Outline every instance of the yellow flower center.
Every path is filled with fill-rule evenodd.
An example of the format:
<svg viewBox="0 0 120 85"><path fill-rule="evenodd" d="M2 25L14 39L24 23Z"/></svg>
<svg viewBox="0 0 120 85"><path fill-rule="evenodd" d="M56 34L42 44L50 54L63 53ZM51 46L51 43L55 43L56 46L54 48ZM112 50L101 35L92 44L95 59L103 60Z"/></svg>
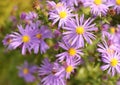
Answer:
<svg viewBox="0 0 120 85"><path fill-rule="evenodd" d="M94 0L94 2L97 6L98 5L102 4L102 0Z"/></svg>
<svg viewBox="0 0 120 85"><path fill-rule="evenodd" d="M60 18L66 18L67 16L67 12L65 11L61 11L59 14Z"/></svg>
<svg viewBox="0 0 120 85"><path fill-rule="evenodd" d="M113 58L110 63L110 65L114 67L118 64L118 60L115 58Z"/></svg>
<svg viewBox="0 0 120 85"><path fill-rule="evenodd" d="M110 33L115 34L115 30L116 31L114 27L111 27L110 29Z"/></svg>
<svg viewBox="0 0 120 85"><path fill-rule="evenodd" d="M74 48L70 48L68 51L68 52L70 56L74 56L76 54L76 50Z"/></svg>
<svg viewBox="0 0 120 85"><path fill-rule="evenodd" d="M36 36L39 40L42 36L41 34L37 34Z"/></svg>
<svg viewBox="0 0 120 85"><path fill-rule="evenodd" d="M109 48L108 47L107 51L109 54L113 54L114 52L114 50Z"/></svg>
<svg viewBox="0 0 120 85"><path fill-rule="evenodd" d="M25 43L26 43L30 41L30 37L27 35L25 35L22 37L22 41Z"/></svg>
<svg viewBox="0 0 120 85"><path fill-rule="evenodd" d="M116 0L116 4L119 5L120 5L120 0Z"/></svg>
<svg viewBox="0 0 120 85"><path fill-rule="evenodd" d="M67 67L66 70L67 73L71 73L73 69L73 67L71 65Z"/></svg>
<svg viewBox="0 0 120 85"><path fill-rule="evenodd" d="M76 33L80 35L81 34L83 34L85 30L84 29L82 26L80 26L76 28Z"/></svg>
<svg viewBox="0 0 120 85"><path fill-rule="evenodd" d="M25 75L29 73L29 71L26 67L25 69L24 67L23 72Z"/></svg>

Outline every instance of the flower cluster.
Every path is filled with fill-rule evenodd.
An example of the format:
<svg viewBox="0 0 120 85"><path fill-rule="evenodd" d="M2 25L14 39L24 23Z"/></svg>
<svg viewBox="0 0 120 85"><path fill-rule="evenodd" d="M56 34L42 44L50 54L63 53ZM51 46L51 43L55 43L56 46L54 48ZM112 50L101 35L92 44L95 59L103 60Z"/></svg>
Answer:
<svg viewBox="0 0 120 85"><path fill-rule="evenodd" d="M106 21L104 20L108 19L106 15L110 16L109 15L109 9L114 9L118 15L120 12L120 0L59 0L61 1L57 3L53 1L47 1L47 11L48 11L44 16L44 13L41 13L40 9L41 8L37 9L38 14L34 12L24 13L21 14L20 18L22 22L21 24L17 26L19 31L15 32L10 33L12 34L7 34L3 41L3 44L11 50L15 49L20 48L22 49L22 53L24 56L27 52L31 53L32 51L36 54L41 53L41 54L45 53L47 54L47 50L49 49L49 45L47 44L46 39L51 39L53 44L55 44L52 49L51 47L50 49L51 53L49 53L55 56L56 57L52 57L54 61L50 62L51 61L47 58L43 59L42 63L38 69L37 68L38 75L41 81L42 85L66 85L67 80L70 79L71 74L75 72L75 71L80 69L77 67L81 64L83 60L88 58L84 58L84 57L88 57L90 52L86 51L87 47L95 45L96 41L96 40L100 40L101 43L97 43L98 47L97 50L100 54L101 63L105 63L101 67L102 70L108 70L108 74L111 74L113 77L116 73L120 73L120 25L116 25L112 26L110 21ZM25 62L23 66L18 68L20 70L19 75L19 76L24 78L26 82L32 82L35 80L35 76L33 76L33 74L36 70L37 66L29 67L29 66L27 62ZM86 7L90 8L90 10L91 14L87 14L81 13L81 9ZM56 29L51 29L51 30L48 28L58 28ZM54 50L55 46L56 46L57 50ZM47 22L45 21L50 21L53 23ZM89 49L93 51L95 50L93 49ZM99 16L103 16L104 17L99 17ZM80 11L79 13L79 9L80 7ZM45 15L45 19L43 19L44 17ZM55 52L53 51L57 51L57 53ZM42 23L45 22L47 23Z"/></svg>
<svg viewBox="0 0 120 85"><path fill-rule="evenodd" d="M7 35L3 41L3 44L6 46L8 46L8 49L15 49L19 47L20 48L22 48L22 53L23 55L27 53L26 52L32 53L31 52L31 50L34 50L34 54L35 53L37 54L39 51L39 49L41 53L45 53L46 51L49 47L44 40L47 38L52 38L52 33L48 28L47 26L41 25L40 27L40 21L34 21L37 16L37 14L33 12L30 12L30 13L26 15L22 14L21 15L22 20L24 16L25 22L27 19L30 23L28 24L27 22L23 27L22 25L18 25L18 31L20 32L12 32L12 33Z"/></svg>
<svg viewBox="0 0 120 85"><path fill-rule="evenodd" d="M48 4L53 8L49 13L49 19L53 21L53 26L57 21L58 23L58 30L61 26L61 29L65 30L65 32L63 32L62 38L60 42L59 41L59 46L66 51L56 55L57 59L57 64L56 62L54 63L53 64L48 61L48 59L46 59L43 61L43 65L39 68L39 71L40 77L44 76L42 80L43 84L43 85L47 85L47 82L51 83L50 84L50 85L54 84L53 85L59 84L57 85L66 85L66 81L65 80L70 78L70 74L74 72L74 71L81 62L81 55L83 55L83 52L81 50L82 47L84 47L85 42L86 41L91 44L92 44L92 38L93 40L95 39L95 35L91 32L94 32L98 28L94 26L97 24L93 24L94 19L90 18L89 18L86 20L85 21L84 14L80 16L80 19L77 14L71 14L72 10L71 6L67 6L66 4L62 2L56 3L52 1L50 2L49 0ZM46 68L48 67L52 67L50 69ZM58 65L58 68L56 68L56 65ZM55 82L50 82L53 81ZM54 65L55 63L55 67ZM84 40L85 38L85 41Z"/></svg>
<svg viewBox="0 0 120 85"><path fill-rule="evenodd" d="M120 52L119 54L120 50L119 47L120 49L120 42L119 44L120 37L119 39L120 33L119 34L120 30L119 32L120 29L119 24L117 27L111 26L107 24L105 24L104 26L103 24L103 29L107 29L102 32L103 38L102 42L104 42L97 45L99 46L98 50L101 54L101 58L104 63L106 64L102 66L101 69L104 70L109 69L108 71L109 75L111 72L113 77L114 76L116 72L119 73L120 73L120 69L119 65L120 65L119 63L120 59ZM107 38L107 40L104 39Z"/></svg>
<svg viewBox="0 0 120 85"><path fill-rule="evenodd" d="M39 76L43 79L40 81L44 84L42 85L47 85L49 81L49 84L52 85L57 85L55 84L60 85L66 85L66 79L69 79L70 78L70 74L73 73L75 68L78 68L76 67L80 64L80 60L79 59L75 59L75 58L70 61L65 62L65 61L61 63L60 63L57 61L56 61L52 63L46 58L47 59L44 59L42 63L43 63L39 69L38 68Z"/></svg>

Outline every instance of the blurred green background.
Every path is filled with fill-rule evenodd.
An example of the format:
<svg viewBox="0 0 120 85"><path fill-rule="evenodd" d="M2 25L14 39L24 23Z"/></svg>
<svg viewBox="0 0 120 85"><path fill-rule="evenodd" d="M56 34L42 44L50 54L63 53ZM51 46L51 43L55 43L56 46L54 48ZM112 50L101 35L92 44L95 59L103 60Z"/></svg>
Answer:
<svg viewBox="0 0 120 85"><path fill-rule="evenodd" d="M34 0L0 0L0 85L37 85L38 81L37 81L34 83L25 83L23 79L18 77L18 70L15 68L19 65L23 64L24 60L28 60L28 61L33 63L33 62L38 64L39 65L41 61L40 57L45 55L33 55L35 54L30 55L22 56L20 52L20 49L18 50L9 51L3 46L2 41L6 34L10 33L15 30L16 30L17 26L17 25L19 22L19 17L21 12L26 12L33 11L32 5L33 1ZM101 62L100 61L99 56L100 58L99 54L95 55L94 55L96 51L96 47L94 47L94 44L96 44L96 40L93 45L87 47L85 51L83 52L85 53L89 52L91 54L86 54L86 57L83 57L85 61L85 63L77 69L73 75L72 74L70 81L69 79L67 85L116 85L116 82L119 78L119 76L111 77L108 75L106 75L106 72L102 72L100 69ZM50 53L51 56L54 56L54 54ZM40 0L43 1L47 1L45 0ZM48 50L51 52L53 51ZM57 1L59 0L55 0ZM47 55L49 55L48 53Z"/></svg>
<svg viewBox="0 0 120 85"><path fill-rule="evenodd" d="M7 49L3 46L2 41L6 34L11 33L11 31L13 31L18 27L16 27L19 20L20 13L23 12L28 12L29 10L33 10L32 7L33 0L0 0L0 85L27 85L24 81L23 79L18 77L18 71L16 67L19 65L21 65L24 61L25 60L29 60L29 59L28 57L25 57L21 55L20 51L11 51L5 50ZM32 60L32 58L31 56L30 60ZM31 84L29 85L34 85L32 84Z"/></svg>

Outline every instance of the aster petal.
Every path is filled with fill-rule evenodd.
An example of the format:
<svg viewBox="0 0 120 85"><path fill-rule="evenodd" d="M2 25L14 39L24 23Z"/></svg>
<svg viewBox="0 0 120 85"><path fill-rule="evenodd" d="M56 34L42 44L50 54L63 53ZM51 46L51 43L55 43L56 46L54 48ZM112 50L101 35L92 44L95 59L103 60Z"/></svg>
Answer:
<svg viewBox="0 0 120 85"><path fill-rule="evenodd" d="M110 67L108 63L107 65L105 65L101 66L101 68L103 71L108 69Z"/></svg>
<svg viewBox="0 0 120 85"><path fill-rule="evenodd" d="M113 68L115 67L111 68L112 72L112 76L116 75L115 74L115 68Z"/></svg>

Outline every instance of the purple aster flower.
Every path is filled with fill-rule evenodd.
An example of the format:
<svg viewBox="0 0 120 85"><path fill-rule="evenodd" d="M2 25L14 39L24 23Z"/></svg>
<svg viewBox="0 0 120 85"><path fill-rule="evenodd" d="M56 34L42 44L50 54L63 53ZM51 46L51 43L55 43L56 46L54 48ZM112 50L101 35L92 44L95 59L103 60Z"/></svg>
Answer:
<svg viewBox="0 0 120 85"><path fill-rule="evenodd" d="M35 43L36 42L36 38L34 37L34 33L31 29L30 25L26 25L25 29L21 26L23 25L19 25L18 28L20 33L14 32L11 34L12 38L12 42L10 44L13 48L14 49L15 49L20 46L22 46L22 54L24 55L28 49L29 52L31 52L31 49L30 49L34 42Z"/></svg>
<svg viewBox="0 0 120 85"><path fill-rule="evenodd" d="M84 20L84 15L82 15L79 20L77 15L76 20L69 21L64 28L63 26L63 29L67 30L63 33L64 37L63 38L69 42L73 45L73 44L77 44L79 46L84 46L84 39L89 43L90 43L91 45L92 41L91 39L95 39L95 35L91 33L93 32L91 31L95 31L96 29L95 24L92 24L92 23L94 19L88 18L90 19Z"/></svg>
<svg viewBox="0 0 120 85"><path fill-rule="evenodd" d="M63 6L61 7L56 9L56 11L53 11L49 12L49 19L53 21L53 25L58 22L60 23L58 23L58 27L59 29L62 25L62 27L68 22L66 21L71 21L72 19L72 18L76 15L72 14L72 9L67 8L69 7Z"/></svg>
<svg viewBox="0 0 120 85"><path fill-rule="evenodd" d="M80 65L81 61L80 59L74 58L75 59L71 59L73 60L71 61L64 62L65 71L64 71L66 79L69 79L72 72L73 74L74 72L74 70L78 67L76 66Z"/></svg>
<svg viewBox="0 0 120 85"><path fill-rule="evenodd" d="M62 2L55 3L54 1L47 1L49 8L51 8L50 11L54 11L56 10L54 9L59 8L66 5ZM51 10L51 9L52 9L53 10Z"/></svg>
<svg viewBox="0 0 120 85"><path fill-rule="evenodd" d="M112 4L114 11L115 9L118 15L120 12L120 0L110 0L108 1L110 5L111 4Z"/></svg>
<svg viewBox="0 0 120 85"><path fill-rule="evenodd" d="M4 39L3 41L2 41L4 46L8 47L8 49L12 50L13 48L10 43L12 42L12 38L14 38L10 35L12 34L7 34Z"/></svg>
<svg viewBox="0 0 120 85"><path fill-rule="evenodd" d="M68 61L72 61L74 57L75 59L75 57L80 60L81 58L80 54L81 55L83 55L83 54L80 49L77 45L72 45L69 43L65 41L61 42L63 43L59 42L59 46L63 48L65 51L66 49L66 51L56 55L57 58L58 56L58 60L61 62L65 60Z"/></svg>
<svg viewBox="0 0 120 85"><path fill-rule="evenodd" d="M28 15L27 13L25 19L28 20L34 20L38 18L38 17L37 13L33 12L29 12Z"/></svg>
<svg viewBox="0 0 120 85"><path fill-rule="evenodd" d="M39 69L38 73L39 71L39 76L42 77L41 83L42 81L43 85L66 85L65 82L64 75L62 73L64 69L61 65L56 62L52 63L50 63L50 62L47 58L45 59L44 59L42 63L43 63Z"/></svg>
<svg viewBox="0 0 120 85"><path fill-rule="evenodd" d="M74 6L74 5L78 6L78 0L60 0L65 3L66 3L67 6Z"/></svg>
<svg viewBox="0 0 120 85"><path fill-rule="evenodd" d="M24 11L23 13L21 13L20 17L23 21L26 17L27 15Z"/></svg>
<svg viewBox="0 0 120 85"><path fill-rule="evenodd" d="M119 40L120 32L120 26L118 25L117 27L111 26L107 24L106 24L102 26L102 37L105 38L106 37L110 39L115 42Z"/></svg>
<svg viewBox="0 0 120 85"><path fill-rule="evenodd" d="M103 42L99 44L98 43L99 48L97 50L104 55L105 54L106 55L110 55L115 53L116 52L120 52L120 51L119 47L120 48L119 44L116 43L111 41L112 40L105 41L104 39Z"/></svg>
<svg viewBox="0 0 120 85"><path fill-rule="evenodd" d="M25 61L23 65L18 67L19 71L19 77L25 78L23 79L27 82L34 82L35 80L35 76L32 74L36 73L37 67L38 66L33 65L29 65L27 61Z"/></svg>
<svg viewBox="0 0 120 85"><path fill-rule="evenodd" d="M26 24L31 24L38 19L38 15L34 12L25 13L23 12L20 16L21 19L25 21Z"/></svg>
<svg viewBox="0 0 120 85"><path fill-rule="evenodd" d="M62 36L62 32L61 34L60 30L56 29L58 30L54 30L54 34L53 32L54 36L54 38L58 38Z"/></svg>
<svg viewBox="0 0 120 85"><path fill-rule="evenodd" d="M37 43L34 43L31 48L34 50L34 53L36 53L37 54L39 52L39 48L41 53L45 53L47 49L49 49L49 46L47 45L46 42L44 41L45 39L52 38L52 32L48 28L47 26L42 26L39 28L39 26L38 26L34 22L33 29L32 30L34 31L34 34L33 34L36 39L36 41ZM35 25L35 26L34 25ZM36 27L35 27L36 26Z"/></svg>
<svg viewBox="0 0 120 85"><path fill-rule="evenodd" d="M104 24L101 26L102 38L109 37L108 29L110 28L110 25L106 24Z"/></svg>
<svg viewBox="0 0 120 85"><path fill-rule="evenodd" d="M116 73L120 73L120 54L116 52L114 54L110 55L105 55L102 57L102 61L106 64L102 66L101 67L101 68L103 71L108 69L108 74L111 74L113 77L115 74Z"/></svg>
<svg viewBox="0 0 120 85"><path fill-rule="evenodd" d="M110 39L115 41L116 40L120 37L117 37L120 35L118 31L120 30L116 27L113 27L113 26L109 28L109 36L108 36Z"/></svg>
<svg viewBox="0 0 120 85"><path fill-rule="evenodd" d="M106 0L88 0L84 2L84 6L86 7L90 7L91 9L91 13L96 16L106 15L109 8L109 6L112 6L110 4L108 5Z"/></svg>
<svg viewBox="0 0 120 85"><path fill-rule="evenodd" d="M112 27L111 32L110 40L111 38L113 41L118 43L119 45L120 43L120 25L117 25L117 27Z"/></svg>
<svg viewBox="0 0 120 85"><path fill-rule="evenodd" d="M55 43L53 47L55 51L58 51L59 49L59 44L57 42L56 45Z"/></svg>

